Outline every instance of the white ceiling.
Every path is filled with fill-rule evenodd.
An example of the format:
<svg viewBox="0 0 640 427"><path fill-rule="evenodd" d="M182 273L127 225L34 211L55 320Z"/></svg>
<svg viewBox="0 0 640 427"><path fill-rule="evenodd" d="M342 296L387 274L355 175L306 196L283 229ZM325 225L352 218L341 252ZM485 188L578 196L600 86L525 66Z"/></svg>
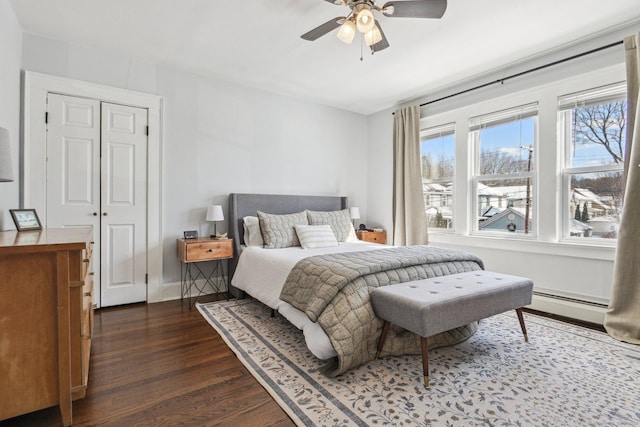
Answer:
<svg viewBox="0 0 640 427"><path fill-rule="evenodd" d="M334 17L346 15L348 8L320 0L10 0L25 32L87 46L93 46L266 90L364 114L370 114L526 58L581 40L608 29L640 21L640 0L449 0L447 10L441 20L379 17L380 22L391 47L372 56L366 49L361 62L358 38L349 47L335 38L335 31L313 42L302 40L300 35ZM377 0L379 7L388 0Z"/></svg>

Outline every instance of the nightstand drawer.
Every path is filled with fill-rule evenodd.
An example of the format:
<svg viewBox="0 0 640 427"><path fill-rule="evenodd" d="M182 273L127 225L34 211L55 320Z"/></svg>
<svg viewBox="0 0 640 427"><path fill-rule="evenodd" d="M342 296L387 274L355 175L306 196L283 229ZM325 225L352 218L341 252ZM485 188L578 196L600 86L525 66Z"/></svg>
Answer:
<svg viewBox="0 0 640 427"><path fill-rule="evenodd" d="M386 244L386 231L357 231L356 233L359 240L373 243Z"/></svg>
<svg viewBox="0 0 640 427"><path fill-rule="evenodd" d="M233 248L231 239L223 240L201 239L196 239L189 241L180 239L183 246L181 252L179 246L180 258L185 262L193 262L220 259L233 258Z"/></svg>

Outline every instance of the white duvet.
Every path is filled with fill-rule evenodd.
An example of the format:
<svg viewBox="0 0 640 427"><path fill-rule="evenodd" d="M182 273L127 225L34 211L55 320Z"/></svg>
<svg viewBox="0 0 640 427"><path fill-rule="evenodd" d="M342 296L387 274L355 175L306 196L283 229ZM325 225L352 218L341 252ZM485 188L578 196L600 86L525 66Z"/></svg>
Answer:
<svg viewBox="0 0 640 427"><path fill-rule="evenodd" d="M323 360L337 356L328 337L319 325L311 321L304 313L278 298L290 271L298 261L306 257L330 253L383 249L389 246L358 241L349 243L342 243L336 247L309 249L294 247L279 249L268 249L258 246L243 247L232 281L232 285L250 295L281 314L295 326L303 332L308 347L315 356Z"/></svg>

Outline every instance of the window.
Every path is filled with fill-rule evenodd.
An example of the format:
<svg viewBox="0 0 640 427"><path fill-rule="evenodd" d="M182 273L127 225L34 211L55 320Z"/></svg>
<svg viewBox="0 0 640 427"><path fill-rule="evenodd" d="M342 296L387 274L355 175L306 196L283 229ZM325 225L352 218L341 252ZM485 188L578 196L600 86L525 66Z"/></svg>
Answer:
<svg viewBox="0 0 640 427"><path fill-rule="evenodd" d="M470 138L474 148L475 160L473 167L474 208L477 231L484 232L497 232L519 234L533 234L535 230L534 204L535 156L537 117L537 104L536 103L471 118L469 122L470 126Z"/></svg>
<svg viewBox="0 0 640 427"><path fill-rule="evenodd" d="M422 130L420 135L421 165L426 214L429 228L452 229L453 225L452 213L453 209L453 183L455 164L455 127L453 123Z"/></svg>
<svg viewBox="0 0 640 427"><path fill-rule="evenodd" d="M568 237L591 238L616 238L622 208L624 155L626 140L626 118L627 108L625 83L619 83L559 97L559 110L564 146L564 166L563 171L564 189L563 236Z"/></svg>

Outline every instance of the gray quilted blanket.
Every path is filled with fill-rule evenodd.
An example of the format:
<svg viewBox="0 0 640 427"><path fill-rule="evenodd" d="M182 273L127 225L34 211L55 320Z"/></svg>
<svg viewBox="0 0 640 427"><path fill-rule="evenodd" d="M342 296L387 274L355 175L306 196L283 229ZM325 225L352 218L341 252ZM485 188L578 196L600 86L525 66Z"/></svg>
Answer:
<svg viewBox="0 0 640 427"><path fill-rule="evenodd" d="M377 340L383 322L375 317L369 298L370 290L375 287L482 269L484 265L479 257L462 251L424 246L406 246L370 251L339 253L308 257L298 262L291 271L284 285L280 298L302 311L313 321L319 323L329 337L338 355L338 366L328 374L337 375L375 358ZM390 328L382 355L420 354L419 338L414 334L398 328ZM466 326L442 333L430 339L430 348L458 343L473 335L477 328L477 322Z"/></svg>

